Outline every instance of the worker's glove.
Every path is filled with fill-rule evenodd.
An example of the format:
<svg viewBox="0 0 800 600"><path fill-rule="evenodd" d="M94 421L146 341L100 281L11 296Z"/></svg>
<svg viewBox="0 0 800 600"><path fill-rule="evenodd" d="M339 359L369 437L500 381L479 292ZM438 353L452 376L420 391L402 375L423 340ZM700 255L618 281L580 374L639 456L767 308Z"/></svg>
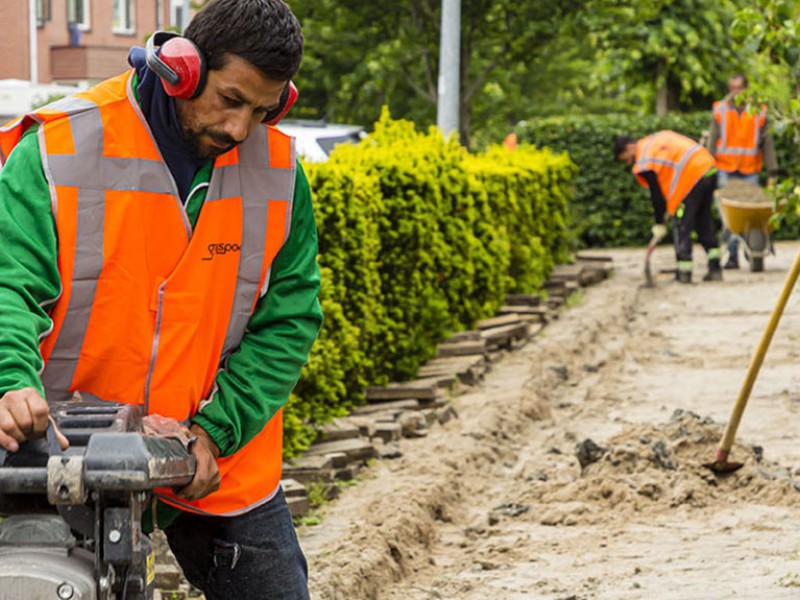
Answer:
<svg viewBox="0 0 800 600"><path fill-rule="evenodd" d="M662 224L656 224L652 226L651 231L653 238L657 243L666 238L667 234L667 229L666 225Z"/></svg>

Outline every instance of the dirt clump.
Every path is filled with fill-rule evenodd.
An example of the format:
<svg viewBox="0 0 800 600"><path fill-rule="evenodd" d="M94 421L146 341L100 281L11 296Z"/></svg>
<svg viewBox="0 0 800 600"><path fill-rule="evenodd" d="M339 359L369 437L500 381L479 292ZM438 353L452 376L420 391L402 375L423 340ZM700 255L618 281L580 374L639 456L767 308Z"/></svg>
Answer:
<svg viewBox="0 0 800 600"><path fill-rule="evenodd" d="M678 409L668 422L660 426L642 425L632 426L600 446L588 439L576 444L574 456L563 452L551 452L551 465L529 479L527 492L521 501L533 507L529 518L545 525L569 525L608 522L610 515L624 519L634 513L660 513L684 505L702 509L719 502L756 502L769 505L791 506L799 500L800 487L788 469L764 460L760 448L736 445L731 454L745 465L732 474L718 475L703 465L713 459L722 432L722 425L691 412Z"/></svg>

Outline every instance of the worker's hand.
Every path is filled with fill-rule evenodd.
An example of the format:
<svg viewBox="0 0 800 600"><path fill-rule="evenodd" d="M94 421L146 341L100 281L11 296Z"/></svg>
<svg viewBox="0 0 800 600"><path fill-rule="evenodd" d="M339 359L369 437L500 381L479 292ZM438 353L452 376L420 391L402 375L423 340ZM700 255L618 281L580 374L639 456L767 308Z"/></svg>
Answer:
<svg viewBox="0 0 800 600"><path fill-rule="evenodd" d="M651 229L651 231L653 238L657 243L664 239L667 235L667 229L666 225L662 224L654 224Z"/></svg>
<svg viewBox="0 0 800 600"><path fill-rule="evenodd" d="M20 443L29 439L43 436L46 432L50 421L49 408L45 399L40 395L36 389L30 387L17 390L7 391L0 399L0 446L11 452L17 452ZM68 439L54 425L56 436L62 449L66 449L69 445Z"/></svg>
<svg viewBox="0 0 800 600"><path fill-rule="evenodd" d="M215 459L219 456L219 449L210 437L207 432L197 425L192 425L190 429L191 435L198 437L190 449L196 460L196 468L195 475L190 484L176 491L176 495L191 501L198 500L219 489L221 480L219 470Z"/></svg>
<svg viewBox="0 0 800 600"><path fill-rule="evenodd" d="M772 188L777 184L777 178L774 176L769 176L767 179L767 187Z"/></svg>

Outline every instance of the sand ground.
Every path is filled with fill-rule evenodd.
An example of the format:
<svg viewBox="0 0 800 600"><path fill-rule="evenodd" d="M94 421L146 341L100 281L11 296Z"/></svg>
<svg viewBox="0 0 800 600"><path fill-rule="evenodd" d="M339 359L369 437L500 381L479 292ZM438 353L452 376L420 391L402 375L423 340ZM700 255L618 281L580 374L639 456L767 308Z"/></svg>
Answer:
<svg viewBox="0 0 800 600"><path fill-rule="evenodd" d="M800 483L799 427L800 399L800 292L790 300L748 403L731 459L746 462L742 470L721 479L701 465L712 458L755 349L798 248L797 243L784 243L767 259L764 273L726 272L722 283L699 283L705 269L701 248L696 248L695 284L686 287L661 274L656 289L642 289L643 250L614 250L615 276L585 291L577 305L565 310L534 340L495 365L482 384L453 399L460 417L422 439L402 441L403 458L374 464L358 483L322 509L322 525L300 528L300 539L309 559L312 595L317 600L540 599L800 599ZM671 248L663 245L654 256L654 269L675 267Z"/></svg>

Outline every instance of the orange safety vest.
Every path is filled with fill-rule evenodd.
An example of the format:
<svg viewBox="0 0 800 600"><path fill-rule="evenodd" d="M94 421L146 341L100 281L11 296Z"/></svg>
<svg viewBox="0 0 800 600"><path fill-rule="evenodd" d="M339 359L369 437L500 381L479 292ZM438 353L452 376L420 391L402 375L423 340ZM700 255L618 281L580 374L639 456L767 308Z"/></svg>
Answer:
<svg viewBox="0 0 800 600"><path fill-rule="evenodd" d="M101 398L144 406L145 411L185 421L197 412L203 402L213 402L215 376L239 345L257 301L266 293L271 263L288 236L296 171L293 139L272 127L257 127L241 145L215 160L203 208L193 230L172 178L133 95L131 71L15 120L0 131L0 160L6 158L31 122L42 123L38 133L58 236L58 266L63 290L50 312L53 327L40 346L46 364L41 376L48 400L68 399L78 389ZM234 455L218 459L221 489L194 503L178 499L168 490L158 490L164 499L189 511L219 515L241 514L271 498L280 483L282 460L282 412L278 412L255 437Z"/></svg>
<svg viewBox="0 0 800 600"><path fill-rule="evenodd" d="M663 195L666 200L668 214L674 215L678 207L698 181L715 165L714 159L706 149L691 139L669 130L664 130L641 139L636 143L635 162L632 170L638 181L643 187L647 187L647 183L641 173L645 171L654 171Z"/></svg>
<svg viewBox="0 0 800 600"><path fill-rule="evenodd" d="M730 173L739 172L745 175L759 174L763 164L763 154L759 147L761 132L766 124L766 107L762 106L760 112L754 113L746 109L739 111L726 101L718 101L713 104L713 116L719 127L719 136L716 143L715 156L718 166L722 170Z"/></svg>

